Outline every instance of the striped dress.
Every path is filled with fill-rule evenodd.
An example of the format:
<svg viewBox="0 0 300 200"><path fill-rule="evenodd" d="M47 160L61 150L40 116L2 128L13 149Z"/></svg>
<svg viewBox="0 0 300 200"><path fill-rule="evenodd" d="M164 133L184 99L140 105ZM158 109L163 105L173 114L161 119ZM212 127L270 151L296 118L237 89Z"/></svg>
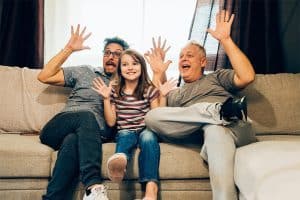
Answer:
<svg viewBox="0 0 300 200"><path fill-rule="evenodd" d="M113 91L111 97L111 102L116 106L117 124L117 129L120 130L125 130L123 129L137 131L141 130L145 127L145 123L144 118L147 112L150 111L150 103L159 96L159 91L153 86L149 86L149 87L144 94L144 99L139 100L135 97L133 95L129 95L124 93L122 93L122 98L118 98L117 94Z"/></svg>

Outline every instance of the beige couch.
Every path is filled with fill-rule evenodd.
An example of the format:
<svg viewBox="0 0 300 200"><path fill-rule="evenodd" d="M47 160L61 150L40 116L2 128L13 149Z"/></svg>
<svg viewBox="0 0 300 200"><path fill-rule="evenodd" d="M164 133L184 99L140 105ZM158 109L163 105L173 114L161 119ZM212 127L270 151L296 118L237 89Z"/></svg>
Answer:
<svg viewBox="0 0 300 200"><path fill-rule="evenodd" d="M57 153L50 148L40 143L38 133L47 121L63 108L67 97L70 91L65 88L50 86L40 83L35 79L38 71L24 68L0 66L0 92L1 96L0 103L0 199L11 200L31 200L40 199L46 188ZM300 147L300 74L278 74L276 75L257 75L256 81L243 92L248 96L249 104L249 115L253 121L259 140L264 141L275 141L271 144L262 142L248 145L237 150L235 179L241 192L241 198L248 199L249 187L254 183L258 183L259 179L247 179L250 172L255 173L255 168L248 167L253 163L251 159L260 158L261 153L255 152L256 144L262 144L258 150L272 153L272 149L267 146L291 147L290 142L281 141L297 141ZM181 200L191 200L196 199L207 200L212 199L207 167L199 155L200 147L186 147L169 144L161 143L161 151L160 174L161 179L160 190L160 199ZM104 163L101 172L109 188L109 195L111 199L133 199L141 197L141 189L138 182L137 153L129 167L126 181L120 185L108 182ZM103 145L103 164L107 159L114 151L115 143L108 143ZM270 156L264 159L254 161L260 161L262 166L274 157ZM77 200L82 194L82 186L76 193ZM293 158L300 160L300 156ZM276 149L280 152L280 148Z"/></svg>

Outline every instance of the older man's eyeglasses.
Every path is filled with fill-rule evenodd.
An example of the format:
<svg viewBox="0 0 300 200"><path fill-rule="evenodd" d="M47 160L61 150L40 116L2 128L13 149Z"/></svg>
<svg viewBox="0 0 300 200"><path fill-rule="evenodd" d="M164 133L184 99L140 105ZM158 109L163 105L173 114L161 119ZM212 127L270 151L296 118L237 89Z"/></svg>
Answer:
<svg viewBox="0 0 300 200"><path fill-rule="evenodd" d="M121 56L121 52L119 51L111 52L113 51L107 50L105 52L104 50L104 55L105 57L109 57L111 54L113 57L114 58L119 58Z"/></svg>

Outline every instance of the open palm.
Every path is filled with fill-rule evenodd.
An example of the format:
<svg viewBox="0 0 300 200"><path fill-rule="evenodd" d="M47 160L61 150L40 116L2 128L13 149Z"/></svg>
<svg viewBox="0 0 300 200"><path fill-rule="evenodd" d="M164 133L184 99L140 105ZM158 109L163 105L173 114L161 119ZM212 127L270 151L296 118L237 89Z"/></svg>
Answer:
<svg viewBox="0 0 300 200"><path fill-rule="evenodd" d="M160 74L165 72L168 68L168 66L173 62L169 60L165 62L164 61L160 53L155 51L151 51L153 52L148 51L144 56L146 60L149 64L154 74Z"/></svg>
<svg viewBox="0 0 300 200"><path fill-rule="evenodd" d="M163 42L163 44L161 44L161 37L159 36L158 40L156 43L155 38L152 38L152 42L153 46L151 49L152 54L153 53L156 52L154 53L159 53L162 59L163 60L164 60L167 52L170 48L170 46L166 47L166 41L167 43L166 38Z"/></svg>
<svg viewBox="0 0 300 200"><path fill-rule="evenodd" d="M177 84L177 80L172 78L171 79L167 81L163 84L159 84L159 90L162 96L166 96L169 92L177 88L176 86Z"/></svg>
<svg viewBox="0 0 300 200"><path fill-rule="evenodd" d="M106 85L103 80L99 77L93 80L93 85L92 89L95 91L105 99L111 98L110 97L112 89L112 83L110 82L109 86Z"/></svg>
<svg viewBox="0 0 300 200"><path fill-rule="evenodd" d="M230 15L231 14L227 11L223 10L217 14L216 17L216 26L215 30L210 29L206 30L215 38L220 41L221 41L230 37L231 28L234 18L234 14Z"/></svg>
<svg viewBox="0 0 300 200"><path fill-rule="evenodd" d="M85 26L81 32L80 29L80 25L77 25L76 31L74 31L74 27L72 25L71 28L71 36L66 46L74 51L79 51L85 49L90 49L90 47L84 45L84 41L90 37L91 33L85 34L86 28Z"/></svg>

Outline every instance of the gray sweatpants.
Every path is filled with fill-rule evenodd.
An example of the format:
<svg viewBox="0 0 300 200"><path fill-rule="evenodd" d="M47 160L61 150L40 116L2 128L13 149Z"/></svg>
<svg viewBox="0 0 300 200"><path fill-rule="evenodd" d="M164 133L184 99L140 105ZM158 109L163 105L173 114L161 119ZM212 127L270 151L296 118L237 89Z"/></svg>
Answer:
<svg viewBox="0 0 300 200"><path fill-rule="evenodd" d="M163 107L154 109L147 113L145 119L147 127L158 134L163 138L181 138L192 134L196 131L202 128L204 132L204 143L201 152L201 156L209 163L209 173L214 200L236 200L237 198L233 175L234 165L234 161L236 146L240 146L255 141L252 131L248 131L250 136L245 136L241 139L238 137L243 134L235 134L233 129L222 126L222 122L219 118L219 103L198 103L188 107ZM243 126L239 127L242 131Z"/></svg>

